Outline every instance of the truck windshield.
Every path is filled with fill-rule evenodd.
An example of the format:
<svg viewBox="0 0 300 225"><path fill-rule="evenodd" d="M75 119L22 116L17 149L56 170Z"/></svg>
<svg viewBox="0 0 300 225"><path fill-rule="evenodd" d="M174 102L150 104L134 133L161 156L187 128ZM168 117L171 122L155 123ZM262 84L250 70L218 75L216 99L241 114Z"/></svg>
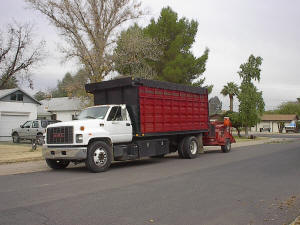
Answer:
<svg viewBox="0 0 300 225"><path fill-rule="evenodd" d="M79 114L78 118L79 120L88 119L104 119L107 112L109 108L108 106L103 106L99 107L94 107L88 108L84 110Z"/></svg>

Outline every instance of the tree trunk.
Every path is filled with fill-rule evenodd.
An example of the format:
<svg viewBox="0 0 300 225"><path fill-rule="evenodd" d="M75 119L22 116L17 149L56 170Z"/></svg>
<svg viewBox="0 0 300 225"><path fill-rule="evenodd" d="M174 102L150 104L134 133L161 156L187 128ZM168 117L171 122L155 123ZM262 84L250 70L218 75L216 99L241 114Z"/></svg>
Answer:
<svg viewBox="0 0 300 225"><path fill-rule="evenodd" d="M230 100L230 111L233 111L233 96L231 95L229 96Z"/></svg>
<svg viewBox="0 0 300 225"><path fill-rule="evenodd" d="M240 131L241 132L239 128L236 128L238 135L238 137L241 137Z"/></svg>
<svg viewBox="0 0 300 225"><path fill-rule="evenodd" d="M248 126L245 126L245 135L248 139Z"/></svg>

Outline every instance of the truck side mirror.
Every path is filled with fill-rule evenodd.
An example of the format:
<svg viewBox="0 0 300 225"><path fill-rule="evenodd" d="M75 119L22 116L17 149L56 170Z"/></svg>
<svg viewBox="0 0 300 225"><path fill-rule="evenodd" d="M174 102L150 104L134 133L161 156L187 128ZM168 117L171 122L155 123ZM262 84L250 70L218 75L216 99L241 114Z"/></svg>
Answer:
<svg viewBox="0 0 300 225"><path fill-rule="evenodd" d="M24 128L24 126L22 125L20 125L20 128Z"/></svg>

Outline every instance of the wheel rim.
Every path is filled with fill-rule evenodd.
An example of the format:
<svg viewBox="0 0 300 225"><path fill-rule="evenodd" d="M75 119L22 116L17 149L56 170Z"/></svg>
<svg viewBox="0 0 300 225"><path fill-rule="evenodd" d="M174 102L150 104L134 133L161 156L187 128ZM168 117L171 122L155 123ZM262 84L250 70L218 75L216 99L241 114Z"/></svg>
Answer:
<svg viewBox="0 0 300 225"><path fill-rule="evenodd" d="M197 149L198 150L196 141L192 141L190 145L190 151L193 155L197 153Z"/></svg>
<svg viewBox="0 0 300 225"><path fill-rule="evenodd" d="M94 163L98 166L102 166L106 164L107 160L107 155L106 151L102 148L99 148L95 150L93 160L94 158Z"/></svg>

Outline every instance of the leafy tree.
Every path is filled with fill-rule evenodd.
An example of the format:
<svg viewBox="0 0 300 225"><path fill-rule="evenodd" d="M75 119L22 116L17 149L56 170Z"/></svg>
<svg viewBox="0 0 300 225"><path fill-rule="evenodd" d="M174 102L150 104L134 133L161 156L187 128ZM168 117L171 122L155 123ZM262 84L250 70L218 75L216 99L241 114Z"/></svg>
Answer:
<svg viewBox="0 0 300 225"><path fill-rule="evenodd" d="M224 117L229 117L232 124L232 128L233 127L237 130L239 138L240 136L241 138L241 134L240 134L242 126L243 126L240 115L238 112L228 111L224 114Z"/></svg>
<svg viewBox="0 0 300 225"><path fill-rule="evenodd" d="M69 74L71 73L66 73L63 79L58 81L57 84L56 88L50 91L50 95L55 98L58 97L85 97L88 95L85 91L85 84L87 83L88 79L88 74L84 69L80 69L75 75Z"/></svg>
<svg viewBox="0 0 300 225"><path fill-rule="evenodd" d="M286 102L288 103L284 103L279 106L277 110L275 110L276 113L281 114L295 114L300 115L300 104L295 102Z"/></svg>
<svg viewBox="0 0 300 225"><path fill-rule="evenodd" d="M230 101L230 111L233 111L233 97L238 95L239 89L239 87L233 82L229 82L228 84L227 82L227 86L226 84L221 91L221 93L223 96L227 96L228 94Z"/></svg>
<svg viewBox="0 0 300 225"><path fill-rule="evenodd" d="M135 25L122 32L117 42L117 46L114 52L114 56L115 68L121 75L139 77L151 79L154 79L157 75L148 62L153 62L158 61L162 53L159 43L154 39L145 35L142 28L135 24Z"/></svg>
<svg viewBox="0 0 300 225"><path fill-rule="evenodd" d="M84 98L91 97L86 93L85 89L85 85L88 81L88 74L86 70L82 69L81 68L73 77L72 75L72 79L69 83L65 84L64 89L67 93L68 96L73 97L77 97Z"/></svg>
<svg viewBox="0 0 300 225"><path fill-rule="evenodd" d="M208 102L209 108L209 115L213 115L216 114L221 113L222 107L222 103L217 96L210 98Z"/></svg>
<svg viewBox="0 0 300 225"><path fill-rule="evenodd" d="M48 94L42 91L39 91L35 93L33 97L37 100L39 101L43 100L47 98Z"/></svg>
<svg viewBox="0 0 300 225"><path fill-rule="evenodd" d="M73 77L70 73L66 73L62 80L60 81L59 79L57 82L57 87L51 91L52 98L53 97L55 98L60 97L67 97L68 95L68 93L66 87L72 83L73 81Z"/></svg>
<svg viewBox="0 0 300 225"><path fill-rule="evenodd" d="M145 29L145 34L162 43L162 49L163 53L158 61L151 62L150 64L155 71L159 80L166 81L188 85L193 85L198 86L203 85L204 78L201 78L206 69L206 64L208 57L209 50L207 48L204 52L203 55L199 57L195 57L191 51L191 47L195 41L195 37L198 29L198 23L194 20L189 21L188 19L184 18L179 19L177 13L173 11L170 7L162 8L160 16L156 22L153 18L149 24Z"/></svg>
<svg viewBox="0 0 300 225"><path fill-rule="evenodd" d="M30 70L42 60L44 55L44 42L35 42L33 39L33 31L32 33L33 26L29 24L19 24L15 22L14 24L9 24L7 30L3 32L0 30L0 89L15 88L20 80L24 80L28 82L30 88L33 88L33 83L31 79L29 74Z"/></svg>
<svg viewBox="0 0 300 225"><path fill-rule="evenodd" d="M66 59L75 58L85 67L90 82L100 82L107 75L111 72L113 64L111 51L116 39L117 32L123 24L131 20L139 18L143 13L140 9L140 3L133 0L46 0L25 0L29 5L47 17L53 25L57 28L69 47L62 47L62 51L66 54Z"/></svg>
<svg viewBox="0 0 300 225"><path fill-rule="evenodd" d="M239 108L240 118L242 123L245 128L245 135L248 136L248 128L255 125L260 120L260 116L263 114L265 105L262 96L262 92L259 92L253 83L253 79L254 80L260 81L260 75L261 69L260 69L262 62L262 57L255 57L251 54L248 61L240 66L240 70L238 73L242 81L240 88L240 93L238 94L238 98L240 103Z"/></svg>

